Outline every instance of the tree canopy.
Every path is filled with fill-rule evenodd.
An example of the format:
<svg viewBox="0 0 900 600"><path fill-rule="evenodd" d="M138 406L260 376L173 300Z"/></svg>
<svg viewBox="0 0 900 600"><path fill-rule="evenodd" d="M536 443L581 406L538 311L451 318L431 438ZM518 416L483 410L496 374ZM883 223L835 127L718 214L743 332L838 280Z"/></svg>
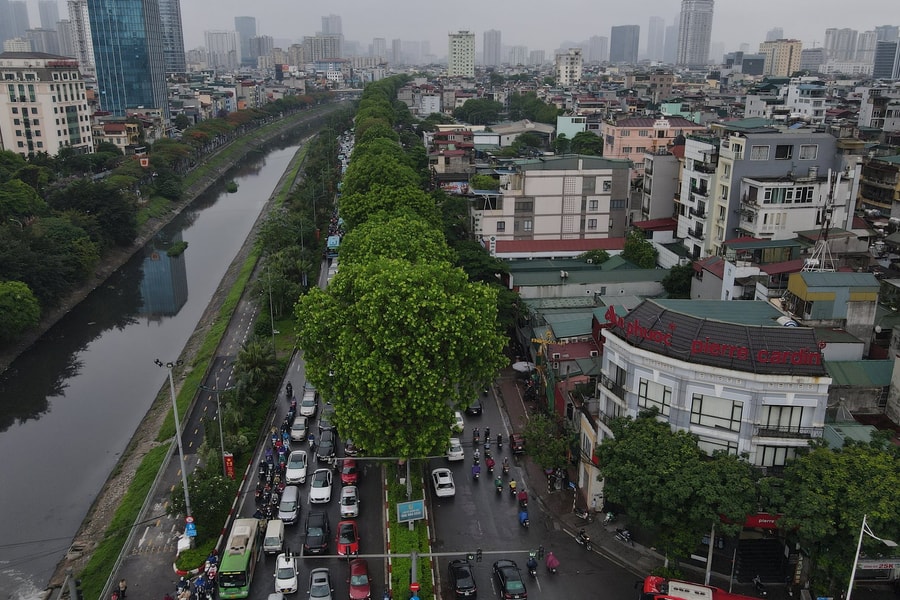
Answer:
<svg viewBox="0 0 900 600"><path fill-rule="evenodd" d="M0 281L0 340L8 341L14 339L25 330L37 324L41 313L40 306L37 299L25 283L17 281Z"/></svg>
<svg viewBox="0 0 900 600"><path fill-rule="evenodd" d="M686 263L688 264L674 266L670 269L669 274L664 277L661 283L670 298L677 298L686 299L690 297L691 285L694 273L693 263Z"/></svg>
<svg viewBox="0 0 900 600"><path fill-rule="evenodd" d="M440 230L410 210L406 210L396 214L380 213L370 218L345 235L341 243L340 254L340 263L342 267L352 264L365 263L382 257L401 259L411 262L428 261L450 262L452 254Z"/></svg>
<svg viewBox="0 0 900 600"><path fill-rule="evenodd" d="M499 116L504 107L500 102L483 98L474 98L466 101L461 107L457 108L453 111L453 116L457 119L464 122L475 125L480 124L490 124L495 123L499 120Z"/></svg>
<svg viewBox="0 0 900 600"><path fill-rule="evenodd" d="M421 180L420 176L411 168L396 159L373 154L366 153L354 158L348 167L343 180L342 189L344 195L357 194L364 194L375 186L379 186L382 190L418 187ZM344 208L342 199L342 212Z"/></svg>
<svg viewBox="0 0 900 600"><path fill-rule="evenodd" d="M602 156L603 152L603 141L601 137L589 131L584 131L576 134L572 139L570 145L570 152L577 154L596 156Z"/></svg>
<svg viewBox="0 0 900 600"><path fill-rule="evenodd" d="M300 299L295 308L299 343L306 355L308 379L334 404L337 428L376 456L420 457L444 453L453 411L469 404L476 387L492 378L505 361L501 351L505 343L496 326L496 292L487 286L470 283L462 271L442 262L413 263L396 259L381 258L362 264L343 266L325 291L316 288Z"/></svg>
<svg viewBox="0 0 900 600"><path fill-rule="evenodd" d="M341 199L341 215L347 225L351 229L362 223L371 216L380 212L392 213L403 210L411 210L427 221L437 224L438 220L437 208L433 199L429 194L413 186L394 187L381 183L376 183L361 193L352 193L343 195Z"/></svg>
<svg viewBox="0 0 900 600"><path fill-rule="evenodd" d="M634 229L627 234L624 245L622 256L625 259L641 268L648 269L655 267L658 253L650 241L648 241L640 230Z"/></svg>

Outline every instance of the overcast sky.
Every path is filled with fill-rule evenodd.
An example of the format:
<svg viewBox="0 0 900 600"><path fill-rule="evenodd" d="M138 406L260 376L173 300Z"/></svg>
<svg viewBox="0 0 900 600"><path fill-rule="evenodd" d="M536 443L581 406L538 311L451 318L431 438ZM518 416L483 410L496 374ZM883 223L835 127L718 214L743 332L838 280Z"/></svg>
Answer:
<svg viewBox="0 0 900 600"><path fill-rule="evenodd" d="M570 0L562 2L538 0L181 0L186 49L204 45L203 31L213 29L234 30L234 16L256 16L259 34L294 41L321 30L321 17L330 14L341 15L345 39L360 42L365 52L374 37L386 38L389 49L392 39L430 42L431 52L439 57L447 55L447 32L465 29L476 33L476 50L480 53L485 29L501 30L503 46L523 45L532 50L553 51L565 41L580 42L594 35L609 36L610 26L635 24L641 26L641 49L645 47L649 16L661 16L671 25L680 9L680 0ZM726 51L736 50L745 41L754 51L769 29L778 26L783 28L785 36L802 40L805 47L822 44L827 27L848 27L863 31L885 24L900 25L900 3L893 0L719 0L716 4L712 42L724 42ZM37 22L37 0L30 0L32 19ZM65 2L60 0L60 16L68 14Z"/></svg>

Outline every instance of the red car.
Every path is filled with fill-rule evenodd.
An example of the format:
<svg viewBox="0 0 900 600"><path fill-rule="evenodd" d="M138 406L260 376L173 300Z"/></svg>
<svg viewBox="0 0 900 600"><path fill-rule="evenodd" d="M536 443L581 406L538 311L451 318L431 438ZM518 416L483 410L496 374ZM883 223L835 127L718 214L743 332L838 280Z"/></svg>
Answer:
<svg viewBox="0 0 900 600"><path fill-rule="evenodd" d="M367 560L358 558L350 561L350 569L349 596L350 600L369 600L371 596L370 580L368 572Z"/></svg>
<svg viewBox="0 0 900 600"><path fill-rule="evenodd" d="M356 460L351 458L346 458L342 460L341 477L341 481L343 485L356 485L358 481L358 469Z"/></svg>
<svg viewBox="0 0 900 600"><path fill-rule="evenodd" d="M359 541L357 523L353 520L347 520L338 522L336 541L338 556L351 556L359 554Z"/></svg>

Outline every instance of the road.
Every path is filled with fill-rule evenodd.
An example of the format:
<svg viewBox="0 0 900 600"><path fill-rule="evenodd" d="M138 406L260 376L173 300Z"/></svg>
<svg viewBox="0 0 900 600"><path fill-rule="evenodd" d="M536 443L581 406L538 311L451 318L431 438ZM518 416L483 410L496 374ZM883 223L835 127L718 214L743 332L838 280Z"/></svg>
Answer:
<svg viewBox="0 0 900 600"><path fill-rule="evenodd" d="M483 399L483 414L476 416L465 415L465 430L461 437L466 453L466 460L451 462L441 459L433 459L429 467L449 466L453 473L457 491L454 498L440 500L430 493L435 534L434 552L458 552L459 556L438 558L440 585L444 598L453 598L447 579L447 565L453 558L463 558L480 548L483 552L482 561L473 563L479 598L487 598L500 595L496 581L492 575L492 564L502 558L515 560L523 575L530 600L573 598L631 599L636 597L633 574L575 543L570 534L561 529L555 519L543 513L539 504L532 499L528 506L530 527L526 529L518 524L518 503L506 486L501 494L497 494L493 479L496 475L489 475L484 468L484 446L480 444L482 476L477 482L472 480L471 469L473 462L472 427L479 427L483 435L485 428L490 426L493 438L501 430L506 443L510 431L494 397ZM525 564L530 550L537 550L540 545L556 555L561 562L558 575L550 575L541 561L536 578L529 577ZM499 466L504 456L511 459L511 477L522 483L524 472L505 444L499 453L494 442L492 452Z"/></svg>

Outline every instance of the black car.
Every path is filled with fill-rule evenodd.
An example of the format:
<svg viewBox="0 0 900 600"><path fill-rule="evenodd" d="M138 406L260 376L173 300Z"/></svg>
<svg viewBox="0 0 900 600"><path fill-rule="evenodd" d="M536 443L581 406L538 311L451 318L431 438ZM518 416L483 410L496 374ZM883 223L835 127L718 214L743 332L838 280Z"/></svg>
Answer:
<svg viewBox="0 0 900 600"><path fill-rule="evenodd" d="M327 431L334 431L335 428L333 420L334 416L332 411L328 410L325 410L319 419L318 428L320 435Z"/></svg>
<svg viewBox="0 0 900 600"><path fill-rule="evenodd" d="M319 462L328 462L335 457L335 434L333 430L326 430L321 432L316 448L316 455Z"/></svg>
<svg viewBox="0 0 900 600"><path fill-rule="evenodd" d="M326 513L322 511L312 511L308 513L306 521L306 537L304 543L304 550L305 554L322 554L327 553L328 545L328 540L330 536L330 524Z"/></svg>
<svg viewBox="0 0 900 600"><path fill-rule="evenodd" d="M449 564L449 576L450 588L454 592L457 599L475 599L477 594L477 589L471 565L465 560L458 559L452 560Z"/></svg>
<svg viewBox="0 0 900 600"><path fill-rule="evenodd" d="M498 584L500 591L500 598L503 600L523 600L527 599L527 591L517 564L511 560L499 560L493 564L493 572Z"/></svg>
<svg viewBox="0 0 900 600"><path fill-rule="evenodd" d="M469 405L465 410L466 413L470 415L481 415L483 410L482 402L480 397L476 397Z"/></svg>

